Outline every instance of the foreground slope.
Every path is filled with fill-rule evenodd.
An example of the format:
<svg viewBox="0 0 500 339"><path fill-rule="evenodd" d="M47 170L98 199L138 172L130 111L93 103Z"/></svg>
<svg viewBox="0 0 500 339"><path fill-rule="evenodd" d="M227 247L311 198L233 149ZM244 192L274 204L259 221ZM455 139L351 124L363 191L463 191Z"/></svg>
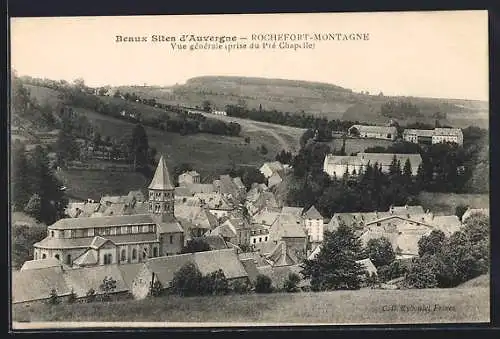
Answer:
<svg viewBox="0 0 500 339"><path fill-rule="evenodd" d="M345 324L381 324L386 323L395 324L485 322L489 321L489 289L482 287L468 288L413 290L373 290L369 289L355 291L313 292L289 294L257 294L183 298L175 296L167 296L138 301L132 300L106 303L43 305L28 307L20 305L13 308L13 321L66 321L133 322L137 321L150 322L191 322L258 323Z"/></svg>

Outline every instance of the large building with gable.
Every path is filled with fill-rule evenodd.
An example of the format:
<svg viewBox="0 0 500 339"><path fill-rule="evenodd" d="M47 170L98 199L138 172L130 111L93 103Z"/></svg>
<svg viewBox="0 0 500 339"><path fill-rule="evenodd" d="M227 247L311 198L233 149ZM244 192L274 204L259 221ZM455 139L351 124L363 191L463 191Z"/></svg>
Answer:
<svg viewBox="0 0 500 339"><path fill-rule="evenodd" d="M59 220L48 228L47 237L34 244L34 260L54 258L67 265L79 267L112 264L122 264L144 262L147 258L179 254L184 244L184 230L174 216L174 187L171 182L167 166L162 155L160 159L153 178L149 186L148 214L141 214L99 217L65 218Z"/></svg>

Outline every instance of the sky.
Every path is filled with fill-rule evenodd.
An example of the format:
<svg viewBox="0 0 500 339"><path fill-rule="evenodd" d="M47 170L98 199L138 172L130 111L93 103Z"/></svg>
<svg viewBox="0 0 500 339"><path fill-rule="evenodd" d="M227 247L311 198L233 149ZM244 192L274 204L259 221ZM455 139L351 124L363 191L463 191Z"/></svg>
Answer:
<svg viewBox="0 0 500 339"><path fill-rule="evenodd" d="M70 81L82 77L88 86L148 85L167 86L184 83L189 78L206 75L224 75L262 77L325 82L360 91L384 94L480 100L488 100L488 40L487 11L444 11L438 12L338 13L308 14L267 14L100 17L13 18L11 22L11 66L20 75ZM252 42L251 35L261 33L368 33L369 40L337 41L316 41L313 49L283 49L195 50L173 50L169 42L153 43L136 42L116 43L116 36L144 36L161 35L177 37L183 34L248 37L243 41L248 45Z"/></svg>

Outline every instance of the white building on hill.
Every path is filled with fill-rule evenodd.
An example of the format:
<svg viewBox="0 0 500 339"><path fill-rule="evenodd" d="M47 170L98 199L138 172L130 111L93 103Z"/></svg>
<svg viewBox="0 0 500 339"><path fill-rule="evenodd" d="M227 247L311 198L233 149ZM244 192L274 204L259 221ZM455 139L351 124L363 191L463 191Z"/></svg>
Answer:
<svg viewBox="0 0 500 339"><path fill-rule="evenodd" d="M393 126L376 126L358 125L354 125L349 128L348 132L350 136L365 138L372 138L390 140L394 141L397 137L397 128Z"/></svg>
<svg viewBox="0 0 500 339"><path fill-rule="evenodd" d="M421 154L401 154L379 153L359 153L354 156L341 156L329 154L325 157L323 171L332 177L341 178L347 170L350 175L362 173L368 164L374 165L376 162L380 166L382 166L382 172L388 172L394 157L395 156L400 163L402 169L407 160L409 160L412 168L412 175L416 175L418 171L418 168L422 162Z"/></svg>
<svg viewBox="0 0 500 339"><path fill-rule="evenodd" d="M444 142L453 142L459 145L463 145L463 133L461 129L455 128L436 128L432 130L410 129L405 129L403 132L403 139L408 142L416 143L429 144L436 144Z"/></svg>

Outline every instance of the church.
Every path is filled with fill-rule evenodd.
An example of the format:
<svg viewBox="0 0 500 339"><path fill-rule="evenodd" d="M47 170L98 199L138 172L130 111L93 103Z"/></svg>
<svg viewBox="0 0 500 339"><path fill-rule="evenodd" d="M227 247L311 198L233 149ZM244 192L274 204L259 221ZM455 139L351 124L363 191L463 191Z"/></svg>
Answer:
<svg viewBox="0 0 500 339"><path fill-rule="evenodd" d="M113 264L137 263L146 261L148 258L178 254L184 245L184 230L174 216L174 190L164 158L161 156L153 178L149 186L148 214L141 214L99 217L63 218L48 227L48 233L46 238L34 244L34 260L54 258L71 267L80 267Z"/></svg>

